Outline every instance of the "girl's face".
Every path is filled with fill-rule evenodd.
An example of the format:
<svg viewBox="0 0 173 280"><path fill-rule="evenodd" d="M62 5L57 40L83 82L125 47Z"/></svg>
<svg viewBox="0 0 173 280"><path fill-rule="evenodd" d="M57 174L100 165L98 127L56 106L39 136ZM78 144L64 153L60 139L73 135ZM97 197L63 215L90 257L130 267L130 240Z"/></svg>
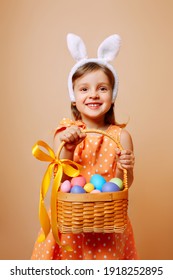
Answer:
<svg viewBox="0 0 173 280"><path fill-rule="evenodd" d="M112 88L110 84L109 80L106 74L101 70L97 70L86 74L79 78L75 80L74 85L74 90L76 101L76 106L78 110L81 114L83 120L87 119L100 120L104 120L104 117L110 108L112 103Z"/></svg>

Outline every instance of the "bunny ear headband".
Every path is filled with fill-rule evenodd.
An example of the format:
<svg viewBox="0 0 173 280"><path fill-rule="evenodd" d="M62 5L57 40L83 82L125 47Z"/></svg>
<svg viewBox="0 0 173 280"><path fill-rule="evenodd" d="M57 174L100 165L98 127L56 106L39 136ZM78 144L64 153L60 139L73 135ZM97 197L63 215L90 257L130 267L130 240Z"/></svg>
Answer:
<svg viewBox="0 0 173 280"><path fill-rule="evenodd" d="M97 58L87 58L87 54L85 45L81 38L75 34L69 33L67 36L67 45L70 52L72 56L77 62L70 71L68 79L68 88L71 101L71 102L75 102L75 97L73 89L72 78L77 69L82 66L89 62L94 62L99 64L104 65L113 73L115 79L115 83L113 91L112 101L114 101L116 97L118 89L118 77L116 72L112 65L108 63L113 60L117 55L119 51L120 47L120 42L121 40L119 35L115 34L110 36L103 41L98 48L97 53Z"/></svg>

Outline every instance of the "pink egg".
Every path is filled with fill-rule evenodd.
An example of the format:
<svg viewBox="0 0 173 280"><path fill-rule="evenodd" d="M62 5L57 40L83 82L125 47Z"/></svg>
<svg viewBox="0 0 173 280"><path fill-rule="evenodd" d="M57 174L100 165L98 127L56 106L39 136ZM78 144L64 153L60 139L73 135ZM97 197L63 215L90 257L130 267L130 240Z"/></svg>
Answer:
<svg viewBox="0 0 173 280"><path fill-rule="evenodd" d="M90 192L91 193L100 193L101 191L97 189L95 189Z"/></svg>
<svg viewBox="0 0 173 280"><path fill-rule="evenodd" d="M69 180L65 180L61 185L60 187L60 191L65 192L63 193L67 193L70 192L71 188L71 182Z"/></svg>
<svg viewBox="0 0 173 280"><path fill-rule="evenodd" d="M78 177L73 177L71 180L71 184L72 186L77 185L82 187L86 184L86 180L85 177L81 176L76 176Z"/></svg>

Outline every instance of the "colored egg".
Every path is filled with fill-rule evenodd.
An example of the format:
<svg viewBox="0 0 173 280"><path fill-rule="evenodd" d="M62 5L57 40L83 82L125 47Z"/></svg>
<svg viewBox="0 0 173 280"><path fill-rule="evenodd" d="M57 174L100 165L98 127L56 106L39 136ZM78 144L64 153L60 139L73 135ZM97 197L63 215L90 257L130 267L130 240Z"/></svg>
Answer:
<svg viewBox="0 0 173 280"><path fill-rule="evenodd" d="M76 176L78 177L73 177L71 180L71 184L72 186L77 185L83 187L84 187L85 183L86 185L86 181L85 177L81 176Z"/></svg>
<svg viewBox="0 0 173 280"><path fill-rule="evenodd" d="M123 181L119 178L115 178L117 177L113 178L109 181L112 182L119 186L120 190L124 189L123 188Z"/></svg>
<svg viewBox="0 0 173 280"><path fill-rule="evenodd" d="M82 193L86 193L86 192L83 187L82 187L78 185L73 185L75 186L72 186L70 193L78 194Z"/></svg>
<svg viewBox="0 0 173 280"><path fill-rule="evenodd" d="M60 187L60 191L67 193L70 192L71 186L71 184L69 180L65 180L61 185Z"/></svg>
<svg viewBox="0 0 173 280"><path fill-rule="evenodd" d="M90 182L91 183L94 185L95 189L97 189L101 191L102 187L106 182L106 181L103 176L102 176L99 174L95 174L91 177Z"/></svg>
<svg viewBox="0 0 173 280"><path fill-rule="evenodd" d="M90 192L94 190L94 185L92 183L88 183L84 185L84 189L86 192Z"/></svg>
<svg viewBox="0 0 173 280"><path fill-rule="evenodd" d="M120 189L115 183L111 182L107 182L103 185L102 190L102 192L115 192L120 191Z"/></svg>
<svg viewBox="0 0 173 280"><path fill-rule="evenodd" d="M97 189L95 189L90 192L92 193L100 193L101 191Z"/></svg>

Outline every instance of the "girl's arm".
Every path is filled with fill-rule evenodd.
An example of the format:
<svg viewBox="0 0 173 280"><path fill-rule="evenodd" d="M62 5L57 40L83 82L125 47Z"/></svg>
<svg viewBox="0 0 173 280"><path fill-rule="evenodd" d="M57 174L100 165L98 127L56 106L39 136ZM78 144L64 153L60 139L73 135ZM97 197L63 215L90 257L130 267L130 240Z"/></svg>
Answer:
<svg viewBox="0 0 173 280"><path fill-rule="evenodd" d="M120 138L120 142L123 148L123 149L121 152L118 148L117 151L117 161L116 176L122 179L123 179L123 172L122 168L126 169L127 170L128 180L128 186L130 187L133 182L134 176L133 177L133 172L135 160L133 149L133 144L131 136L128 132L128 131L123 129L121 132Z"/></svg>
<svg viewBox="0 0 173 280"><path fill-rule="evenodd" d="M65 143L62 149L60 154L60 158L73 160L74 151L77 145L86 137L85 133L82 133L79 127L73 125L73 126L66 128L63 132L59 133L56 133L54 137L54 141L53 145L55 154L57 155L57 153L59 146L62 141L66 142ZM63 174L62 182L70 178L67 175Z"/></svg>
<svg viewBox="0 0 173 280"><path fill-rule="evenodd" d="M73 160L73 157L74 151L76 147L79 143L83 141L83 140L86 136L86 134L81 132L81 130L78 126L72 125L64 130L63 132L55 134L54 139L54 143L53 143L55 154L57 154L58 148L61 142L64 141L65 143L61 152L60 155L61 158Z"/></svg>

